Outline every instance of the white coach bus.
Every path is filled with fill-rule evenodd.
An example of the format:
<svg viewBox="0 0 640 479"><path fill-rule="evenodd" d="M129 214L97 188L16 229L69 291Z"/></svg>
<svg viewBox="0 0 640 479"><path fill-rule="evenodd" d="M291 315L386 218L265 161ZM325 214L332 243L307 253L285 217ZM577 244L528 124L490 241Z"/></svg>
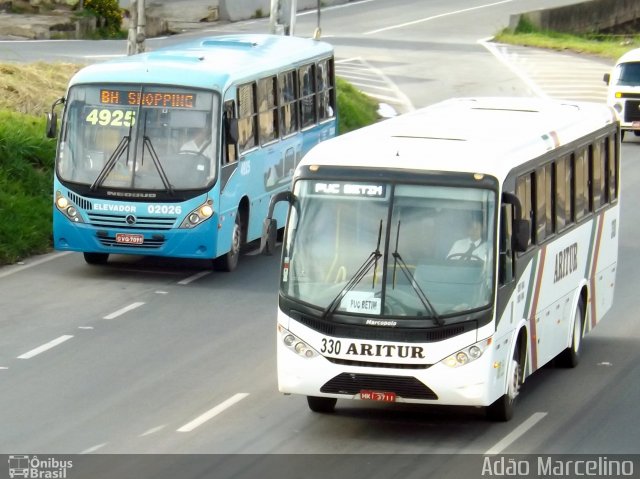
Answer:
<svg viewBox="0 0 640 479"><path fill-rule="evenodd" d="M340 399L486 407L489 419L509 420L523 380L550 361L573 368L578 363L583 335L591 330L612 306L617 261L620 200L620 127L612 108L596 104L555 102L533 98L465 98L450 100L332 139L312 148L295 171L292 192L282 193L271 202L288 201L290 206L283 245L277 323L277 373L281 393L305 395L313 412L332 412ZM272 251L277 224L267 218L263 237L265 252Z"/></svg>

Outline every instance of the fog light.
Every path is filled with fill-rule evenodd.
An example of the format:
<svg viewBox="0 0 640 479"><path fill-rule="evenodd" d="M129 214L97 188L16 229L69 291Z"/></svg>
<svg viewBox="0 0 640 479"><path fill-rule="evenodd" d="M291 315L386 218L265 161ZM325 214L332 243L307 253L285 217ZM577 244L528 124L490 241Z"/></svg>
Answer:
<svg viewBox="0 0 640 479"><path fill-rule="evenodd" d="M456 354L456 360L462 365L467 363L468 362L468 358L467 354L463 352L460 352Z"/></svg>
<svg viewBox="0 0 640 479"><path fill-rule="evenodd" d="M296 338L293 335L289 334L290 335L286 335L283 340L286 345L288 346L292 346L295 341Z"/></svg>
<svg viewBox="0 0 640 479"><path fill-rule="evenodd" d="M195 213L191 213L188 218L189 220L192 224L196 224L200 221L200 217Z"/></svg>
<svg viewBox="0 0 640 479"><path fill-rule="evenodd" d="M58 207L59 208L63 210L64 209L69 205L69 201L64 197L63 196L59 196L56 200L56 204Z"/></svg>
<svg viewBox="0 0 640 479"><path fill-rule="evenodd" d="M482 353L482 351L479 347L475 346L471 346L473 347L469 348L469 355L471 358L472 359L476 359L480 357Z"/></svg>

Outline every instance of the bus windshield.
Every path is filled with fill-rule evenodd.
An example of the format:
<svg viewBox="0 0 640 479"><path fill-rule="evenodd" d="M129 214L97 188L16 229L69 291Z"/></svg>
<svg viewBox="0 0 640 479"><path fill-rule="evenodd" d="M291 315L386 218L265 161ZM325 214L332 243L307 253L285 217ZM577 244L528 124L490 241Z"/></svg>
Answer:
<svg viewBox="0 0 640 479"><path fill-rule="evenodd" d="M325 317L336 313L440 320L444 317L480 309L490 305L493 297L495 227L495 192L481 188L380 183L334 182L299 180L294 187L294 201L291 209L283 258L282 292L287 297L322 310Z"/></svg>
<svg viewBox="0 0 640 479"><path fill-rule="evenodd" d="M65 110L58 156L57 170L60 180L89 185L94 189L102 187L136 190L161 190L166 191L199 189L210 185L216 176L219 122L219 96L211 92L192 89L161 86L108 85L76 85L70 89Z"/></svg>
<svg viewBox="0 0 640 479"><path fill-rule="evenodd" d="M629 86L640 85L640 62L628 62L626 63L622 63L618 65L616 73L617 77L617 81L615 84L623 86Z"/></svg>

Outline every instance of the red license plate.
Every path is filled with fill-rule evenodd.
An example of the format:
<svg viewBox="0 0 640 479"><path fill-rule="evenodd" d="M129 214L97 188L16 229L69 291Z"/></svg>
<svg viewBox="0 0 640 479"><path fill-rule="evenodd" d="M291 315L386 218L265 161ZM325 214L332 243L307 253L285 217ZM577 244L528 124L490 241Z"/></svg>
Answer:
<svg viewBox="0 0 640 479"><path fill-rule="evenodd" d="M368 400L386 402L396 402L396 394L393 392L386 392L366 390L360 390L360 398L364 400Z"/></svg>
<svg viewBox="0 0 640 479"><path fill-rule="evenodd" d="M116 243L127 244L143 244L144 240L144 236L141 234L139 234L117 233L115 237Z"/></svg>

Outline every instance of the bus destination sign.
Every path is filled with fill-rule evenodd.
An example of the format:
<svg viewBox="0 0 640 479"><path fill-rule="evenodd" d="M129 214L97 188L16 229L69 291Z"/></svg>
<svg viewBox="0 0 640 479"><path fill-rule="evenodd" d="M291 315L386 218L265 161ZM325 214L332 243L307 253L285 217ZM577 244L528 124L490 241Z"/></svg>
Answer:
<svg viewBox="0 0 640 479"><path fill-rule="evenodd" d="M322 195L341 196L355 196L380 198L384 198L386 195L386 185L382 184L347 183L341 183L315 182L313 188L313 193Z"/></svg>
<svg viewBox="0 0 640 479"><path fill-rule="evenodd" d="M100 89L100 101L102 104L115 105L125 105L155 107L168 108L194 108L196 100L196 94L190 93L160 92L152 92L144 93L137 90L131 90L129 91Z"/></svg>

